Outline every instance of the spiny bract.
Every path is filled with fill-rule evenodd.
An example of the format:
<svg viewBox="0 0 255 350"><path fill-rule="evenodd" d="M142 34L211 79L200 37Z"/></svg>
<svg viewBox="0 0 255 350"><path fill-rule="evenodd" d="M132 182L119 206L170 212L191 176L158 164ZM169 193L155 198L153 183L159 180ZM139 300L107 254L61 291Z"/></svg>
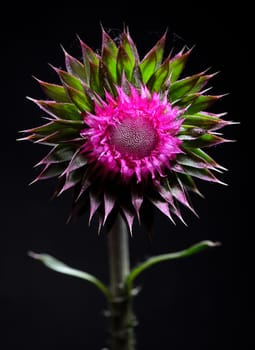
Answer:
<svg viewBox="0 0 255 350"><path fill-rule="evenodd" d="M23 131L26 135L23 139L51 146L51 151L38 163L44 168L35 181L57 177L59 181L55 195L59 195L69 189L73 189L74 198L70 217L82 215L90 206L90 222L96 213L99 221L99 232L104 225L108 229L119 212L126 220L131 232L135 217L149 229L153 205L173 221L175 216L182 220L179 203L194 211L188 196L189 191L200 194L193 178L221 183L212 172L225 170L201 149L227 141L215 131L232 122L221 120L222 114L214 114L203 111L222 96L207 95L204 87L214 75L203 72L178 80L192 50L184 49L173 57L163 58L166 33L141 61L136 47L127 29L122 32L118 45L102 28L102 45L101 54L96 53L80 39L83 61L81 62L64 51L66 71L53 67L59 77L61 84L57 85L38 80L49 100L33 100L48 116L47 124Z"/></svg>

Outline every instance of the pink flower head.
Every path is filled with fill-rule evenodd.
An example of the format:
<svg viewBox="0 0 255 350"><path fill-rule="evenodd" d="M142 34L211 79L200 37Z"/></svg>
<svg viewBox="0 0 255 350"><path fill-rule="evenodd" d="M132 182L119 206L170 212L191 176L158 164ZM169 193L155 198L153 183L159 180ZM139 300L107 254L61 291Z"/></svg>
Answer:
<svg viewBox="0 0 255 350"><path fill-rule="evenodd" d="M183 221L181 207L185 206L194 212L189 193L200 194L196 181L200 180L221 183L214 173L225 169L207 154L207 148L226 142L217 130L234 123L222 119L223 114L216 114L206 110L222 96L208 95L205 86L215 75L204 72L186 77L181 75L192 50L183 50L173 56L164 54L166 36L165 33L144 57L140 58L138 50L128 30L124 29L117 43L102 29L102 47L100 52L94 52L87 44L80 40L82 55L82 63L65 51L65 70L54 68L60 80L60 85L37 80L47 96L46 100L31 99L47 114L47 124L23 131L26 135L23 139L52 146L50 152L37 164L44 167L34 181L58 177L58 186L54 194L58 195L72 188L74 197L70 218L81 216L90 207L90 222L94 216L98 218L100 232L102 226L109 230L117 215L122 215L131 231L135 217L149 232L154 224L151 219L155 207L173 221L176 217Z"/></svg>
<svg viewBox="0 0 255 350"><path fill-rule="evenodd" d="M180 110L172 105L167 100L166 96L155 92L151 93L145 86L139 90L130 85L130 94L127 94L120 86L117 90L117 97L113 98L108 92L106 95L106 101L100 100L95 106L95 114L89 113L84 116L84 123L89 127L81 131L81 134L86 140L84 144L83 151L87 153L87 158L89 163L94 163L104 171L105 175L114 176L120 174L122 180L129 182L134 177L137 182L146 181L150 176L153 180L160 176L164 176L166 168L171 169L171 161L175 159L177 154L182 152L180 148L181 141L177 136L183 120L179 118L180 114Z"/></svg>

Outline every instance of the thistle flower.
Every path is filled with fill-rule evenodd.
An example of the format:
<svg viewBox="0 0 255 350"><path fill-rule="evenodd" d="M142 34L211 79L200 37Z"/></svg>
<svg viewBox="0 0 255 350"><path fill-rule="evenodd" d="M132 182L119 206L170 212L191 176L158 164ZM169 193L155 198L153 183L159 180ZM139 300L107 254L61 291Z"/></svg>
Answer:
<svg viewBox="0 0 255 350"><path fill-rule="evenodd" d="M21 139L52 146L51 151L37 165L44 168L34 181L57 177L58 183L55 195L59 195L69 189L73 190L73 202L70 217L82 215L90 206L90 222L96 214L99 221L99 232L104 225L108 229L118 213L124 217L131 232L135 217L148 228L154 206L174 222L175 216L183 221L180 204L195 212L188 196L190 191L200 194L194 178L220 183L213 172L225 170L202 149L227 141L215 131L232 123L222 119L223 114L211 113L204 111L222 96L207 95L204 87L214 75L202 72L179 80L191 51L184 49L172 57L163 58L166 34L162 37L143 59L139 59L139 54L128 30L124 29L118 44L102 29L102 48L100 54L96 53L80 39L83 61L81 62L64 51L66 70L53 67L60 80L60 85L45 82L37 79L49 100L30 99L38 105L47 115L48 122L44 125L23 131L26 135Z"/></svg>

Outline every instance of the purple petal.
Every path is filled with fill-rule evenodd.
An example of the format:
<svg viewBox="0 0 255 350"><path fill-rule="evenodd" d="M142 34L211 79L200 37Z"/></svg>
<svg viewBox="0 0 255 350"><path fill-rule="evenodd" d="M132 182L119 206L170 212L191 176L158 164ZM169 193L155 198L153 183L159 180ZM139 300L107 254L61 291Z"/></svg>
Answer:
<svg viewBox="0 0 255 350"><path fill-rule="evenodd" d="M173 195L178 201L189 209L198 217L198 215L194 209L189 202L185 193L185 190L180 187L179 184L175 183L175 184L171 186L171 190L173 194Z"/></svg>
<svg viewBox="0 0 255 350"><path fill-rule="evenodd" d="M155 181L156 188L158 192L165 201L170 204L174 207L175 205L174 206L174 201L171 191L168 190L157 181Z"/></svg>
<svg viewBox="0 0 255 350"><path fill-rule="evenodd" d="M105 192L104 195L104 205L105 211L104 209L105 214L104 212L104 217L103 224L105 224L105 222L107 219L107 218L112 210L116 201L116 200L117 199L112 196L108 194L110 193Z"/></svg>
<svg viewBox="0 0 255 350"><path fill-rule="evenodd" d="M156 199L150 198L149 199L154 205L155 206L165 215L175 224L175 223L171 215L169 208L169 204L167 202L163 202Z"/></svg>
<svg viewBox="0 0 255 350"><path fill-rule="evenodd" d="M89 193L90 203L90 209L89 224L90 226L93 217L95 213L99 207L101 203L101 202L98 197L98 196L94 194L91 192Z"/></svg>
<svg viewBox="0 0 255 350"><path fill-rule="evenodd" d="M136 213L139 223L140 223L140 215L139 211L143 202L143 195L139 193L131 191L133 192L131 193L132 199L132 203L135 209Z"/></svg>
<svg viewBox="0 0 255 350"><path fill-rule="evenodd" d="M66 175L66 180L64 185L61 190L60 192L59 190L58 196L59 196L64 192L73 187L78 183L81 181L81 176L79 172L74 172L76 171L72 172L71 172Z"/></svg>
<svg viewBox="0 0 255 350"><path fill-rule="evenodd" d="M91 185L92 184L89 178L90 177L84 176L83 180L81 182L82 184L81 189L76 199L76 201L78 201L80 197L84 194Z"/></svg>
<svg viewBox="0 0 255 350"><path fill-rule="evenodd" d="M98 213L98 233L99 235L103 226L103 217L101 213Z"/></svg>
<svg viewBox="0 0 255 350"><path fill-rule="evenodd" d="M122 210L125 218L128 225L129 230L132 237L132 228L134 220L134 215L131 211L126 208L122 207Z"/></svg>

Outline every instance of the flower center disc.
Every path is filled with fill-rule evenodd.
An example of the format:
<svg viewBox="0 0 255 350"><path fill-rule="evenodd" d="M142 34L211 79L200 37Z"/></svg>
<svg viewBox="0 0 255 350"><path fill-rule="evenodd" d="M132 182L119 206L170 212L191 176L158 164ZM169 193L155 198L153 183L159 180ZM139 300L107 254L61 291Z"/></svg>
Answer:
<svg viewBox="0 0 255 350"><path fill-rule="evenodd" d="M157 144L158 138L157 133L150 120L143 117L138 117L136 118L126 118L116 126L111 128L110 132L111 136L111 141L115 146L116 150L123 154L127 155L135 159L140 159L150 155L152 150L154 149Z"/></svg>

